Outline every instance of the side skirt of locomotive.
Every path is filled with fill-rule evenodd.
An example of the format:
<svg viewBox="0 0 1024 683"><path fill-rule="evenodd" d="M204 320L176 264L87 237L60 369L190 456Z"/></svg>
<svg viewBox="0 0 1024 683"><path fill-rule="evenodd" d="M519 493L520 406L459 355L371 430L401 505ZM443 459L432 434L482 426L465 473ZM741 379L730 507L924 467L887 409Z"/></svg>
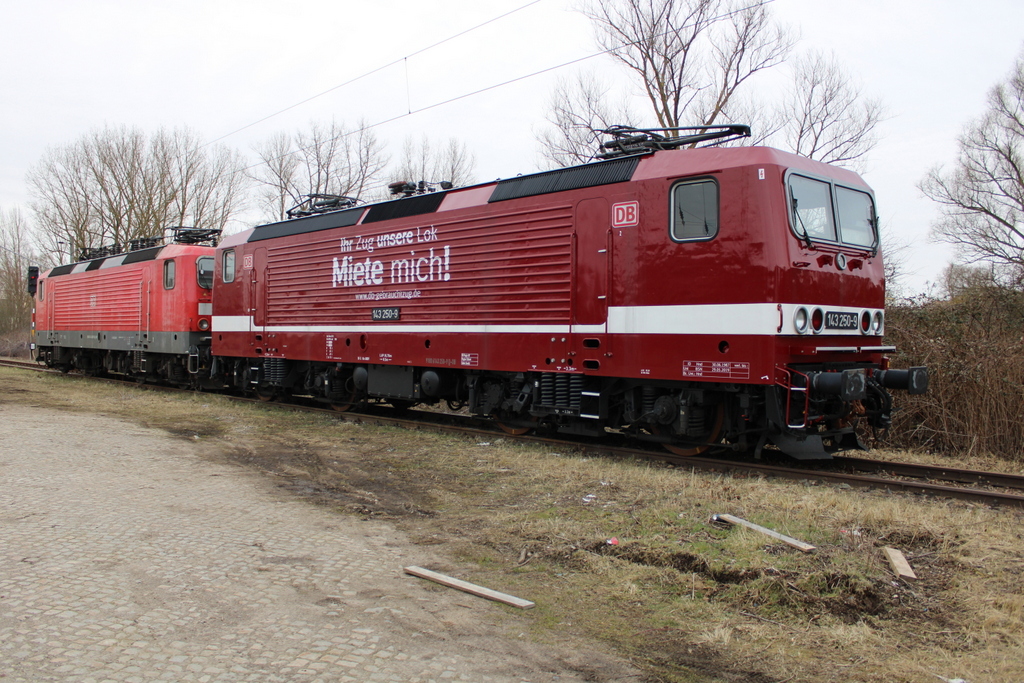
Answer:
<svg viewBox="0 0 1024 683"><path fill-rule="evenodd" d="M216 390L223 387L223 383L211 380L210 368L212 359L208 336L185 333L168 348L160 344L155 333L153 343L139 344L137 348L127 350L98 347L103 333L91 333L96 338L94 348L59 344L47 345L36 345L35 354L36 361L65 373L75 370L91 376L114 375L138 381L163 382L184 388ZM164 336L176 336L172 333L160 333Z"/></svg>
<svg viewBox="0 0 1024 683"><path fill-rule="evenodd" d="M859 424L878 429L889 426L892 402L887 388L924 390L928 382L924 368L893 372L861 367L841 369L789 368L790 381L775 386L597 377L574 373L532 372L509 373L388 365L305 362L276 358L214 358L213 379L268 399L279 393L308 396L344 411L368 401L383 401L402 407L446 401L451 409L467 408L471 414L493 418L510 434L537 429L594 437L616 431L638 440L659 443L678 455L695 455L709 449L759 452L769 442L798 460L828 458L832 452L862 447L856 433Z"/></svg>

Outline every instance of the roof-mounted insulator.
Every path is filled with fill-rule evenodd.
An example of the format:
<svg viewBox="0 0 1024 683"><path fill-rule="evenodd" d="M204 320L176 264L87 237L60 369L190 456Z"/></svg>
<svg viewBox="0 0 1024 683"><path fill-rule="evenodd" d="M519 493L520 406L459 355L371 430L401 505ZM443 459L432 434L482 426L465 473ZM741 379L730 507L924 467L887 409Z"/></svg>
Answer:
<svg viewBox="0 0 1024 683"><path fill-rule="evenodd" d="M79 256L79 261L85 261L103 258L124 253L120 245L115 244L105 245L98 247L87 247L82 249Z"/></svg>
<svg viewBox="0 0 1024 683"><path fill-rule="evenodd" d="M448 190L453 187L453 183L448 181L433 182L423 181L416 182L402 180L388 184L389 191L393 195L397 195L401 194L407 197L419 194L423 194L436 191L437 189Z"/></svg>
<svg viewBox="0 0 1024 683"><path fill-rule="evenodd" d="M300 203L285 212L289 218L299 218L342 210L356 206L359 202L358 198L329 194L310 194L305 196Z"/></svg>
<svg viewBox="0 0 1024 683"><path fill-rule="evenodd" d="M131 252L146 249L162 245L164 243L164 239L161 235L156 237L152 237L140 238L129 240L127 252Z"/></svg>
<svg viewBox="0 0 1024 683"><path fill-rule="evenodd" d="M204 229L192 227L180 226L175 226L168 229L172 232L172 242L180 244L208 244L211 246L216 246L222 231L219 229ZM149 246L155 246L160 243L158 242Z"/></svg>

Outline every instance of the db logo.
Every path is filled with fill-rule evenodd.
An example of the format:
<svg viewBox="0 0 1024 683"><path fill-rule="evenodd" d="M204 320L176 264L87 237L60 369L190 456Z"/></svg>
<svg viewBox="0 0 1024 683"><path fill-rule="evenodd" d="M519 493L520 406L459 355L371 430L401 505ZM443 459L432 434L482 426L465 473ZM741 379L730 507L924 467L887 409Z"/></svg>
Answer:
<svg viewBox="0 0 1024 683"><path fill-rule="evenodd" d="M612 204L612 227L618 228L625 227L633 227L639 225L639 203L636 201Z"/></svg>
<svg viewBox="0 0 1024 683"><path fill-rule="evenodd" d="M243 269L251 269L253 266L253 256L250 254L248 254L243 256Z"/></svg>

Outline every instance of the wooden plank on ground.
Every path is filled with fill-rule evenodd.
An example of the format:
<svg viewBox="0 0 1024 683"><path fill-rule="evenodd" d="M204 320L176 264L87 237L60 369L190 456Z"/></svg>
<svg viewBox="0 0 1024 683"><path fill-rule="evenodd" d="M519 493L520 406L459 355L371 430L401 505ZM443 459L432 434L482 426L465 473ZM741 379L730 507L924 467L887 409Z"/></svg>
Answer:
<svg viewBox="0 0 1024 683"><path fill-rule="evenodd" d="M815 546L782 534L740 518L726 514L717 514L712 517L712 521L722 521L727 523L746 527L781 541L804 552L812 552L817 549Z"/></svg>
<svg viewBox="0 0 1024 683"><path fill-rule="evenodd" d="M889 547L883 547L883 552L888 560L892 569L897 576L904 579L912 580L916 580L917 577L902 552L897 549Z"/></svg>
<svg viewBox="0 0 1024 683"><path fill-rule="evenodd" d="M528 609L536 606L533 602L483 587L416 566L404 567L405 573L439 583L481 597L524 609Z"/></svg>

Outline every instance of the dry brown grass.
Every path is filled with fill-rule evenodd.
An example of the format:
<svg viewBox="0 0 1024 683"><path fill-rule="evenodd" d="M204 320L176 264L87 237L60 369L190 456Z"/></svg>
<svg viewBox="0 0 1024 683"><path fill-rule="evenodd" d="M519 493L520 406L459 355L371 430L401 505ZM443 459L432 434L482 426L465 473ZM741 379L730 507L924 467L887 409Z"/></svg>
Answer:
<svg viewBox="0 0 1024 683"><path fill-rule="evenodd" d="M893 359L895 367L925 365L929 367L930 385L928 393L918 396L899 395L890 441L895 445L948 454L975 455L994 454L999 458L1024 463L1024 296L1022 292L990 284L980 284L965 289L952 299L909 302L888 308L886 341L895 344L901 352Z"/></svg>
<svg viewBox="0 0 1024 683"><path fill-rule="evenodd" d="M209 395L181 396L121 389L0 369L4 400L113 414L218 447L225 457L273 474L282 487L343 513L389 519L416 542L435 545L452 563L436 569L535 601L532 637L546 641L565 631L596 638L645 666L655 681L925 681L961 677L973 682L1024 680L1024 551L1020 513L948 501L692 471L651 463L592 458L494 439L478 440L340 423L328 416L303 414L263 405L240 405ZM806 555L752 531L712 524L712 513L731 513L817 545L819 551ZM912 584L895 581L879 549L886 544L903 549L921 580Z"/></svg>
<svg viewBox="0 0 1024 683"><path fill-rule="evenodd" d="M26 359L30 357L30 343L32 339L30 330L24 330L22 331L10 332L0 335L0 356Z"/></svg>

